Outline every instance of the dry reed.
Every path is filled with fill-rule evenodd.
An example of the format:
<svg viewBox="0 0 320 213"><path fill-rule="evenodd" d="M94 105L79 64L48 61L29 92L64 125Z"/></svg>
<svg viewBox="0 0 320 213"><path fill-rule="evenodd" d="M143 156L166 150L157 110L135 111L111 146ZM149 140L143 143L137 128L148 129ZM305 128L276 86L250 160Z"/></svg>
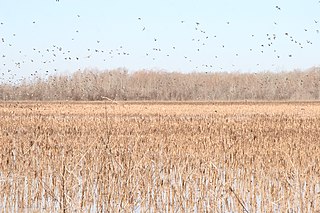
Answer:
<svg viewBox="0 0 320 213"><path fill-rule="evenodd" d="M1 140L0 153L0 209L5 212L10 211L68 212L75 211L112 212L255 212L315 212L320 210L320 103L204 103L200 104L130 103L115 104L107 102L83 103L6 102L0 104L0 136Z"/></svg>

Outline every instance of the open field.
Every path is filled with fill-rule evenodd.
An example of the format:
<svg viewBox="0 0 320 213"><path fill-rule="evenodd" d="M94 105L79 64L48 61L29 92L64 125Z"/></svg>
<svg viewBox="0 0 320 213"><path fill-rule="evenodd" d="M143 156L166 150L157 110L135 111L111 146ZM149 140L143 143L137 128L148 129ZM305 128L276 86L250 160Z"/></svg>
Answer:
<svg viewBox="0 0 320 213"><path fill-rule="evenodd" d="M103 212L315 212L320 210L320 103L316 102L216 102L187 103L119 102L1 102L0 106L0 211L71 212L84 211Z"/></svg>

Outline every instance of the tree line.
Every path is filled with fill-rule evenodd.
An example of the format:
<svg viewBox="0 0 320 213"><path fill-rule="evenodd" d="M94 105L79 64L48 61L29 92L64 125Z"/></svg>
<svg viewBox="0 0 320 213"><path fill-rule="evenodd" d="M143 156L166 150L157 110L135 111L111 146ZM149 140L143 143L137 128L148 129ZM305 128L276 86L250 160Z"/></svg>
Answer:
<svg viewBox="0 0 320 213"><path fill-rule="evenodd" d="M320 99L320 67L314 67L306 70L295 70L288 72L270 72L248 73L233 72L205 73L200 72L186 73L146 70L137 71L132 73L123 68L102 71L96 70L87 70L77 71L71 74L57 74L44 78L37 77L31 80L24 80L17 84L0 84L0 100L76 100L87 101L102 100L104 96L114 100L143 101L141 100L156 101L209 101L220 100L224 101L231 100L316 100Z"/></svg>

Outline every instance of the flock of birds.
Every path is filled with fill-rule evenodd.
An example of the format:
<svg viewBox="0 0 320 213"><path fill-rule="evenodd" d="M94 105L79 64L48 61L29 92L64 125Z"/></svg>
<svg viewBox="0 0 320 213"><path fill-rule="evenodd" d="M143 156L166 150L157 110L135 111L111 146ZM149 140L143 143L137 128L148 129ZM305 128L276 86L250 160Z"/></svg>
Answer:
<svg viewBox="0 0 320 213"><path fill-rule="evenodd" d="M39 64L46 65L52 64L63 61L76 62L86 60L90 60L96 57L103 58L104 62L117 57L127 57L134 54L134 53L126 49L124 45L120 45L116 48L110 49L106 49L99 46L104 40L97 39L95 42L96 44L94 48L85 47L85 55L78 55L60 45L52 44L44 49L32 47L32 59L20 49L18 53L22 56L18 60L14 60L5 52L1 50L0 63L0 82L16 83L17 70L22 70L23 65L27 63L34 64L35 69L30 76L30 80L44 75L48 76L55 72L60 71L56 68L50 69L40 68ZM267 33L264 40L254 47L248 48L248 52L263 54L266 51L272 50L274 56L277 60L283 57L293 58L295 53L289 53L285 55L278 53L274 45L279 37L283 38L302 49L314 44L313 40L300 40L288 31L282 34L274 33ZM208 43L212 42L212 39L223 41L217 34L209 34L201 23L196 21L192 24L188 23L188 26L193 28L194 32L190 37L191 46L195 53L201 52L203 48L210 46ZM155 62L161 53L161 57L169 57L173 55L180 47L173 45L169 48L168 47L162 48L159 43L160 37L150 38L153 43L153 47L148 49L145 53L144 57ZM220 57L217 51L212 57L211 63L194 64L192 58L186 54L179 56L197 70L208 69L212 71L218 70L224 70L224 67L215 67L215 61ZM3 37L0 38L0 49L6 48L9 52L14 46L14 37L18 36L14 32L11 38ZM311 28L307 28L301 29L301 31L313 33L320 35L320 20L315 19ZM140 28L141 33L148 31L148 27L144 23L144 17L137 17L137 24ZM74 37L70 38L70 41L75 41L80 32L77 28L74 32ZM218 45L222 51L229 44L221 42ZM0 33L2 30L1 28L7 24L0 20ZM241 52L233 52L234 57L240 57ZM282 8L276 5L274 9L281 13ZM232 19L224 24L228 26L232 26ZM184 25L188 22L180 19L179 24ZM249 37L256 38L256 34L250 34ZM32 25L37 25L37 21L32 21ZM76 18L80 20L82 15L77 15ZM279 23L275 21L273 23L276 27ZM237 67L233 63L232 67ZM256 66L261 65L257 62ZM17 79L21 81L23 78Z"/></svg>

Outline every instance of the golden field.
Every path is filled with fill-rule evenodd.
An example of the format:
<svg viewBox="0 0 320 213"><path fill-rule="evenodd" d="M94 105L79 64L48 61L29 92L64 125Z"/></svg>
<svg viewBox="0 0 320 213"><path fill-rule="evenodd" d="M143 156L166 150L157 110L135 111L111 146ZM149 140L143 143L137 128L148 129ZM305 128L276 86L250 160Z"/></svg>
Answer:
<svg viewBox="0 0 320 213"><path fill-rule="evenodd" d="M320 102L198 102L105 102L0 102L0 212L89 212L277 212L313 212L320 211Z"/></svg>

